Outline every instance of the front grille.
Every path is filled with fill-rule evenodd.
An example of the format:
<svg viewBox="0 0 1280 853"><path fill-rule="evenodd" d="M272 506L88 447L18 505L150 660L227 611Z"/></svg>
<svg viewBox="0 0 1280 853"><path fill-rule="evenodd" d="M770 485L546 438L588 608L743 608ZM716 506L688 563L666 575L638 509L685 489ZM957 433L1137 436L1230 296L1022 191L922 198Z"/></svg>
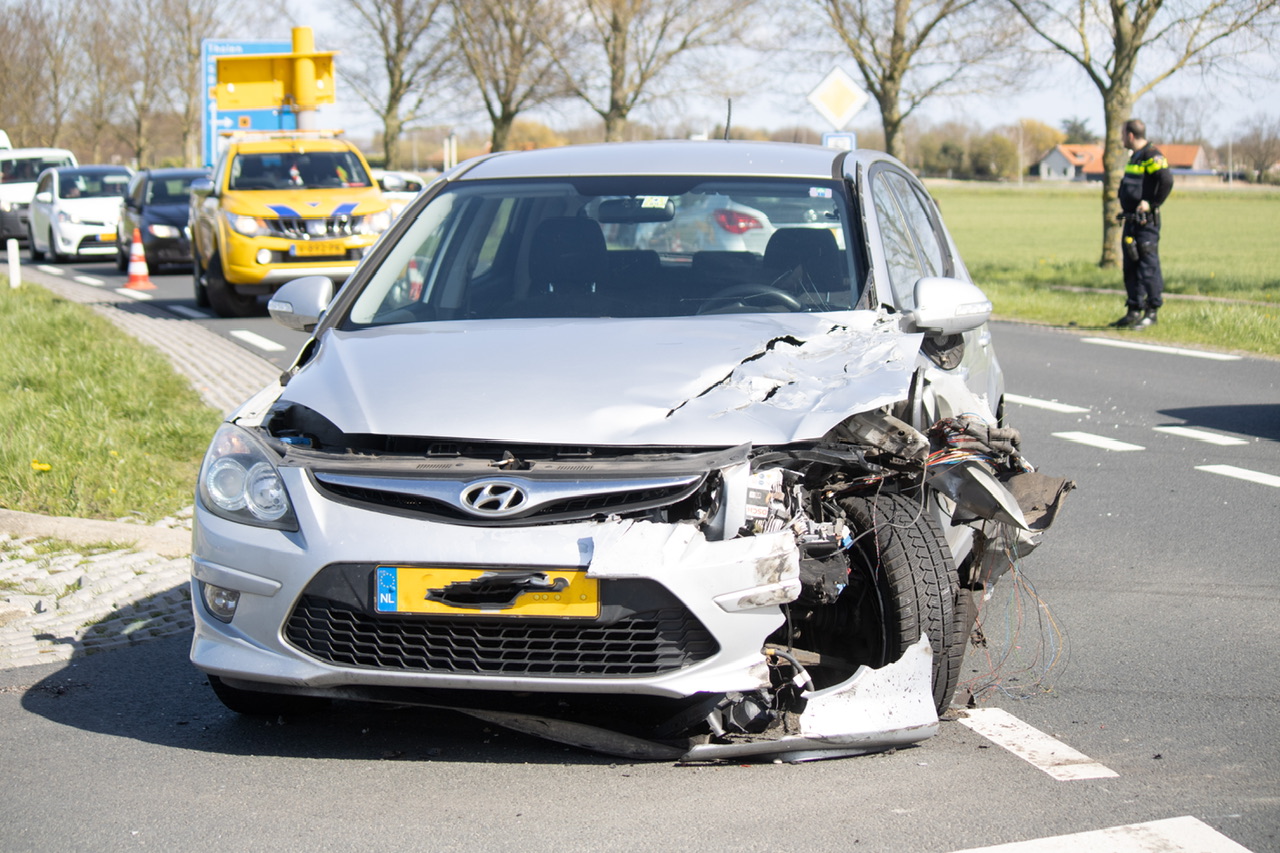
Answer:
<svg viewBox="0 0 1280 853"><path fill-rule="evenodd" d="M297 240L338 238L358 234L364 220L363 216L342 215L333 217L310 219L287 217L276 219L266 219L265 223L274 236Z"/></svg>
<svg viewBox="0 0 1280 853"><path fill-rule="evenodd" d="M329 482L317 478L317 486L335 497L357 503L432 516L448 521L481 525L521 525L585 519L611 514L625 515L657 507L668 506L686 498L700 484L629 490L603 494L568 497L543 504L534 512L507 519L488 519L464 512L443 501L397 492Z"/></svg>
<svg viewBox="0 0 1280 853"><path fill-rule="evenodd" d="M702 624L685 608L677 606L629 614L613 622L521 619L490 619L375 616L324 597L304 595L285 626L288 641L309 655L334 665L442 674L542 677L643 677L677 670L714 656L719 646Z"/></svg>

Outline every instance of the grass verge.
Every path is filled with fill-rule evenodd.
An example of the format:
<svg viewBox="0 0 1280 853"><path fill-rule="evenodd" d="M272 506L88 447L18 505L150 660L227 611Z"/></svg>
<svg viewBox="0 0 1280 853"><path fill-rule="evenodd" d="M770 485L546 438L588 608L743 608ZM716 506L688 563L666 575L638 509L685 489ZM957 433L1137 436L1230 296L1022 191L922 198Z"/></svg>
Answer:
<svg viewBox="0 0 1280 853"><path fill-rule="evenodd" d="M998 316L1064 326L1103 327L1120 316L1124 309L1122 270L1098 268L1103 223L1100 185L990 185L931 182L931 188L976 282L990 295ZM1161 256L1167 299L1157 327L1137 334L1149 340L1276 356L1280 355L1280 269L1275 262L1276 233L1280 233L1280 190L1249 187L1232 190L1178 186L1163 209Z"/></svg>
<svg viewBox="0 0 1280 853"><path fill-rule="evenodd" d="M160 354L125 334L87 307L58 299L37 285L12 290L0 275L0 423L4 424L0 445L0 508L51 515L106 519L129 517L150 523L190 505L199 462L221 414L204 405L196 393Z"/></svg>

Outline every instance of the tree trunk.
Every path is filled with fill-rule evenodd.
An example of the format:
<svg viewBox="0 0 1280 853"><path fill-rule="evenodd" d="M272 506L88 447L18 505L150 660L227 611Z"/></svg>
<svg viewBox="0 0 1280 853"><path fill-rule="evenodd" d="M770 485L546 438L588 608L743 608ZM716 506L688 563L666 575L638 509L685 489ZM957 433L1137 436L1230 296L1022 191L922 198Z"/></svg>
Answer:
<svg viewBox="0 0 1280 853"><path fill-rule="evenodd" d="M402 134L403 125L399 113L398 102L395 110L383 115L383 140L384 168L388 170L397 170L401 168L400 157L400 138Z"/></svg>
<svg viewBox="0 0 1280 853"><path fill-rule="evenodd" d="M1118 193L1128 156L1122 140L1122 129L1125 122L1130 118L1133 104L1128 82L1122 85L1114 85L1103 93L1105 124L1103 162L1104 175L1103 186L1103 215L1102 246L1099 268L1112 269L1120 266L1122 225L1117 219L1120 209Z"/></svg>

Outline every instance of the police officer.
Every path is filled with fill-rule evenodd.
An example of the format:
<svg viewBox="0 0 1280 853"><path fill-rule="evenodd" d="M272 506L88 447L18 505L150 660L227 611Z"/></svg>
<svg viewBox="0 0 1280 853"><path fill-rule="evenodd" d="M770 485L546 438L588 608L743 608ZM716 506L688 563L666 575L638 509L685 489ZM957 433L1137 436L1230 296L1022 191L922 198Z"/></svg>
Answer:
<svg viewBox="0 0 1280 853"><path fill-rule="evenodd" d="M1147 141L1145 123L1138 119L1129 119L1122 129L1123 146L1132 152L1117 194L1122 208L1124 260L1123 265L1127 307L1126 314L1111 325L1122 328L1141 329L1157 323L1157 312L1162 304L1163 281L1158 253L1160 226L1159 208L1172 190L1173 179L1166 159L1159 150Z"/></svg>

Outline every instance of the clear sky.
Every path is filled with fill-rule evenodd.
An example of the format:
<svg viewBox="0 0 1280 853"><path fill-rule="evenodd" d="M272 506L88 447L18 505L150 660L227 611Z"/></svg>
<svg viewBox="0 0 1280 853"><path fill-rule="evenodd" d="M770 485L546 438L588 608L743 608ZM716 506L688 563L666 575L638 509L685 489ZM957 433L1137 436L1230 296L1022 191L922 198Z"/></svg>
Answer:
<svg viewBox="0 0 1280 853"><path fill-rule="evenodd" d="M931 124L958 119L991 128L1030 117L1059 128L1065 119L1082 118L1095 133L1103 132L1102 98L1074 63L1058 58L1054 66L1030 79L1022 92L935 98L916 114ZM1213 143L1222 143L1259 112L1280 120L1280 59L1265 55L1256 61L1257 75L1217 78L1207 83L1196 70L1184 70L1164 82L1136 107L1135 114L1148 120L1153 139L1160 140L1160 129L1151 122L1151 97L1156 96L1188 97L1204 101L1204 135ZM766 86L756 86L733 98L733 125L763 128L771 130L798 124L822 131L831 129L804 97L832 67L827 63L810 73L794 72ZM331 119L356 138L370 139L381 129L375 117L339 82L338 103L321 111L323 119ZM700 116L705 117L708 132L725 119L724 97L693 98L675 106L657 107L652 113L638 112L633 118L658 124ZM568 105L553 111L543 109L524 116L563 130L592 120L592 115L585 107ZM472 116L436 116L423 124L455 125L457 129L487 134L489 125L481 110ZM878 114L872 103L853 119L850 129L878 126ZM839 63L856 78L856 67L848 61Z"/></svg>

